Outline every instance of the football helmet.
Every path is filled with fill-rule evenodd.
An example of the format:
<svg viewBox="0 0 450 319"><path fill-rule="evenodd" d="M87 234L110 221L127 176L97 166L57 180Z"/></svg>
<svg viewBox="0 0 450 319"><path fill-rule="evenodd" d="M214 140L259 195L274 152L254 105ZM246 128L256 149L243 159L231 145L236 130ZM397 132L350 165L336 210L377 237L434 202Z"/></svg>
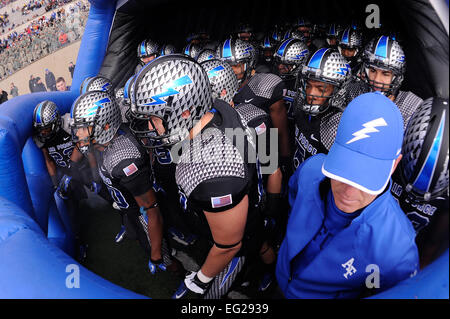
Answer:
<svg viewBox="0 0 450 319"><path fill-rule="evenodd" d="M377 88L382 90L380 91L387 96L396 95L403 81L406 67L405 56L402 48L397 41L388 36L380 36L371 40L366 46L362 55L362 65L359 76L369 87L373 91ZM370 68L392 71L393 75L390 85L370 80L369 75Z"/></svg>
<svg viewBox="0 0 450 319"><path fill-rule="evenodd" d="M194 44L188 44L184 47L183 52L184 54L191 57L191 58L196 59L201 50L201 49L200 45Z"/></svg>
<svg viewBox="0 0 450 319"><path fill-rule="evenodd" d="M422 203L427 202L443 194L448 191L449 179L449 169L448 165L449 157L449 111L448 100L436 97L432 97L423 101L409 120L405 133L402 148L403 157L400 163L401 176L404 189L402 195L406 201L413 203Z"/></svg>
<svg viewBox="0 0 450 319"><path fill-rule="evenodd" d="M321 48L311 55L299 74L296 84L297 97L295 103L300 110L314 116L324 112L331 106L341 109L345 108L345 95L348 84L351 79L351 70L350 66L344 57L338 52L330 48ZM333 92L328 96L319 96L307 94L308 80L318 81L333 85ZM327 99L324 104L312 104L308 103L308 95L314 98Z"/></svg>
<svg viewBox="0 0 450 319"><path fill-rule="evenodd" d="M113 92L113 87L111 83L107 78L100 76L96 76L92 77L88 77L84 79L80 87L80 95L90 91L103 91L111 93Z"/></svg>
<svg viewBox="0 0 450 319"><path fill-rule="evenodd" d="M292 38L282 42L278 47L274 54L274 61L276 65L282 64L286 65L291 69L286 73L278 75L284 80L289 79L296 77L301 68L306 61L309 55L309 50L305 43L297 39L292 39Z"/></svg>
<svg viewBox="0 0 450 319"><path fill-rule="evenodd" d="M242 64L244 65L244 76L242 79L238 80L239 84L243 82L249 76L252 69L255 65L256 61L256 53L254 48L249 42L243 41L239 39L230 39L225 40L217 49L216 53L216 57L221 60L226 62L233 66L233 65Z"/></svg>
<svg viewBox="0 0 450 319"><path fill-rule="evenodd" d="M170 44L164 44L164 46L163 44L159 50L160 51L159 54L161 56L165 55L172 54L176 53L176 47Z"/></svg>
<svg viewBox="0 0 450 319"><path fill-rule="evenodd" d="M211 49L204 49L200 51L200 52L196 58L197 62L200 63L208 60L215 59L215 51Z"/></svg>
<svg viewBox="0 0 450 319"><path fill-rule="evenodd" d="M188 56L175 54L157 58L143 68L136 77L132 91L131 114L132 120L130 124L130 129L140 142L147 148L154 148L162 146L171 146L185 139L196 120L200 119L212 105L211 88L207 74L200 64ZM164 132L159 132L155 123L155 118L159 120L164 128ZM189 116L183 115L188 110ZM148 128L150 122L152 129Z"/></svg>
<svg viewBox="0 0 450 319"><path fill-rule="evenodd" d="M141 64L145 64L144 63L142 59L148 57L149 57L154 55L155 57L159 56L160 51L159 50L159 45L155 42L149 39L143 41L138 45L137 50L137 57L138 57Z"/></svg>
<svg viewBox="0 0 450 319"><path fill-rule="evenodd" d="M35 108L33 114L33 127L35 135L42 144L50 140L54 137L61 127L61 117L56 104L51 101L46 100L39 103Z"/></svg>
<svg viewBox="0 0 450 319"><path fill-rule="evenodd" d="M119 106L113 96L107 92L103 91L89 91L77 98L74 102L71 109L71 121L72 139L79 149L81 153L86 154L94 144L105 144L111 141L115 135L121 123L121 114ZM83 128L88 128L89 136L81 140L77 135L77 131ZM79 142L84 142L83 146L78 145Z"/></svg>
<svg viewBox="0 0 450 319"><path fill-rule="evenodd" d="M356 50L354 56L356 58L361 51L362 45L362 33L357 29L350 27L349 27L344 30L343 31L339 39L338 46L339 54L340 52L342 56L343 54L343 50L348 49L354 49ZM350 58L345 57L349 60L352 58Z"/></svg>
<svg viewBox="0 0 450 319"><path fill-rule="evenodd" d="M235 74L233 70L230 65L225 62L221 61L217 59L213 59L202 62L201 65L205 70L208 76L211 85L212 95L212 99L220 98L228 103L230 103L232 100L239 87L237 79ZM226 90L226 94L223 96L221 96L224 89Z"/></svg>

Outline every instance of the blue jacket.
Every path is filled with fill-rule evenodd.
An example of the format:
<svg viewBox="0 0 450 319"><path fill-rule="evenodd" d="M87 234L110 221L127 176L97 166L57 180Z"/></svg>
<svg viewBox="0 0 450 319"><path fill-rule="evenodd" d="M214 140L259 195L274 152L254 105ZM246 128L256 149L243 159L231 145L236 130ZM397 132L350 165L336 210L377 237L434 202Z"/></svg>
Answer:
<svg viewBox="0 0 450 319"><path fill-rule="evenodd" d="M302 251L320 229L324 218L324 204L319 193L319 184L325 177L321 171L325 155L319 154L310 158L299 167L289 181L289 199L292 210L288 221L286 234L279 251L276 269L276 276L280 287L286 298L357 298L366 287L366 278L371 284L376 283L375 276L377 266L379 271L379 288L373 288L376 293L391 287L401 280L411 277L418 271L419 262L413 227L389 191L385 192L364 209L360 215L352 220L351 224L339 232L304 269L292 269L292 259Z"/></svg>

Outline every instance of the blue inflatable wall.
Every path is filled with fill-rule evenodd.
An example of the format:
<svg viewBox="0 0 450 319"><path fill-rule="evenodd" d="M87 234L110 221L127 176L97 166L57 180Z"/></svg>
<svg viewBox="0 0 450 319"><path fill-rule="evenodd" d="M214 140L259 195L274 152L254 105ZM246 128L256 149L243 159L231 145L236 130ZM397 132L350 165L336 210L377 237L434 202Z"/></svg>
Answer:
<svg viewBox="0 0 450 319"><path fill-rule="evenodd" d="M78 95L78 89L84 77L96 75L100 69L107 46L109 34L116 7L116 0L90 0L91 6L89 16L79 52L71 91L35 93L17 97L1 105L0 112L0 298L145 298L113 284L103 279L81 266L71 256L73 247L72 236L64 203L53 195L51 184L41 153L31 139L32 117L34 106L43 100L52 100L59 106L61 113L69 112L72 104ZM413 278L406 280L390 290L375 296L377 298L449 298L449 251Z"/></svg>
<svg viewBox="0 0 450 319"><path fill-rule="evenodd" d="M115 1L92 1L89 16L79 52L71 92L51 92L35 93L17 97L1 105L0 114L0 298L146 298L111 283L87 270L70 257L73 253L73 241L68 219L63 201L53 195L51 182L41 152L31 140L32 116L35 105L43 100L52 100L59 106L61 113L69 112L72 104L78 95L78 89L84 77L97 75L107 47L109 32L115 11Z"/></svg>

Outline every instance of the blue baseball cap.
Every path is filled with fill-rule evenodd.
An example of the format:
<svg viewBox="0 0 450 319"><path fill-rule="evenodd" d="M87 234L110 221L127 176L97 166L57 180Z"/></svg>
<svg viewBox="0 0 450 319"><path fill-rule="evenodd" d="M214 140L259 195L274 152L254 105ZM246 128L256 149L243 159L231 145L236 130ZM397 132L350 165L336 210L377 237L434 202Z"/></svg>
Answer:
<svg viewBox="0 0 450 319"><path fill-rule="evenodd" d="M372 195L378 195L385 189L389 181L395 161L401 152L403 136L403 118L397 106L380 92L373 92L360 95L349 104L343 113L338 128L336 138L322 166L322 172L325 176L352 186Z"/></svg>

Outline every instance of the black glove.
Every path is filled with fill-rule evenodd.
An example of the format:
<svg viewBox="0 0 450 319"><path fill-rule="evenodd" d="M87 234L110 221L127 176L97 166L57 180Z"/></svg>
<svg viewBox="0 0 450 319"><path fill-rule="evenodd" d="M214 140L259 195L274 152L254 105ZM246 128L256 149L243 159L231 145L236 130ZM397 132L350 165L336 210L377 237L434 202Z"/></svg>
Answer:
<svg viewBox="0 0 450 319"><path fill-rule="evenodd" d="M198 277L196 272L188 272L185 278L178 288L174 295L173 294L172 299L201 299L209 288L211 282L209 283L203 283Z"/></svg>

